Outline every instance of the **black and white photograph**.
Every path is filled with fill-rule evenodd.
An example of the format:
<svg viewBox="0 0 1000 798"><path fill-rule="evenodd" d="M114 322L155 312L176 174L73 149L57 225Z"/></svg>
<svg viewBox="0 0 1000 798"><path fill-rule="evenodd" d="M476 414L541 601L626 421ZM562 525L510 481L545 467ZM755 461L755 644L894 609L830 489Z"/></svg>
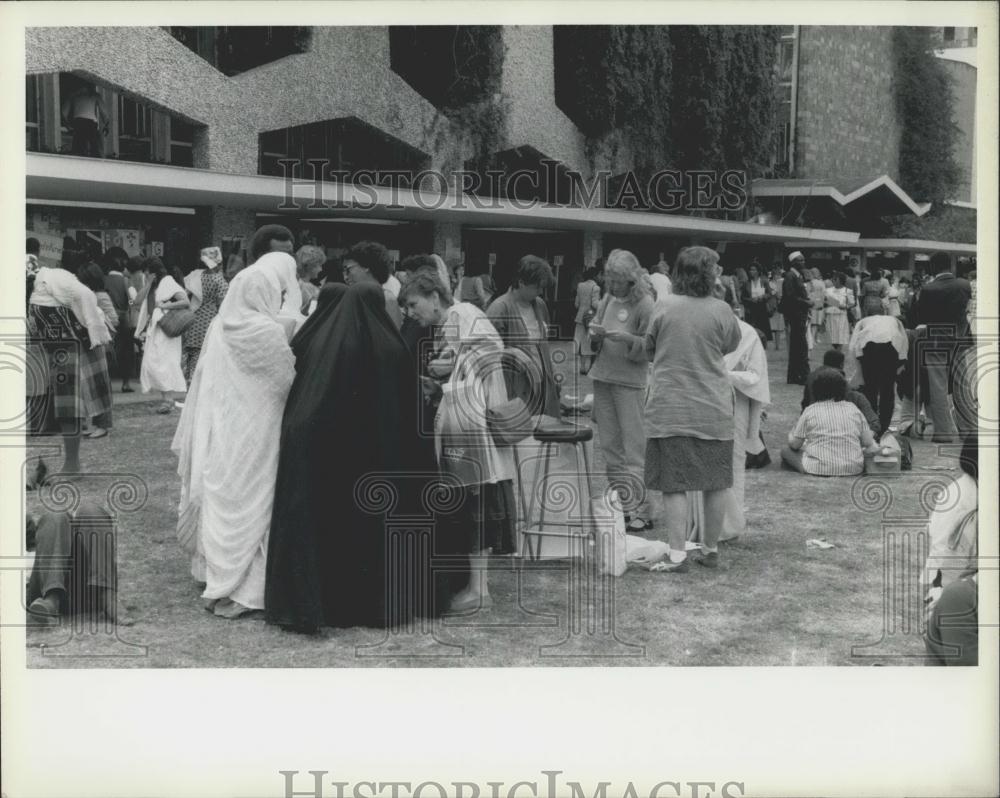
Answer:
<svg viewBox="0 0 1000 798"><path fill-rule="evenodd" d="M754 11L758 4L637 4L625 18L555 2L538 18L512 4L386 3L263 4L229 3L140 4L28 3L4 35L23 67L2 77L7 108L24 108L24 127L5 132L6 153L24 163L23 196L15 167L4 197L8 250L25 242L23 279L9 251L3 269L3 656L26 680L156 686L228 678L252 685L361 683L352 698L395 725L377 685L390 678L410 691L459 690L436 712L442 757L390 781L405 763L348 772L337 750L198 791L148 783L141 794L246 794L391 796L905 794L987 795L997 788L997 479L996 4L832 3ZM844 710L853 678L868 686L923 685L906 698L927 739L897 756L933 760L936 738L961 725L974 741L938 769L967 768L934 786L875 771L868 780L795 767L734 771L706 786L678 755L633 768L627 738L655 758L657 723L703 732L726 718L724 694L755 703L786 679ZM506 705L506 746L537 745L536 722L593 746L613 728L607 773L554 759L455 771L482 728ZM206 768L214 738L237 717L200 710L184 734ZM597 726L573 731L565 724L591 701ZM868 727L875 703L858 698L856 724ZM31 794L64 794L36 772ZM165 689L158 701L194 701L182 688ZM820 719L801 705L803 731ZM950 679L965 680L947 709ZM563 677L575 691L545 693ZM735 709L743 736L754 719Z"/></svg>

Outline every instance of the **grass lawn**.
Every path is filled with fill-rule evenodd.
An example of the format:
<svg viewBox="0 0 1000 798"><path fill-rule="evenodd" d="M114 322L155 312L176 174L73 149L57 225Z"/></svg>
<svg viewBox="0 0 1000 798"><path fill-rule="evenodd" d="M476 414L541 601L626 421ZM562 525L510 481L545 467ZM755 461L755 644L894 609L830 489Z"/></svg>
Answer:
<svg viewBox="0 0 1000 798"><path fill-rule="evenodd" d="M900 476L827 479L806 477L778 468L778 451L797 416L801 387L784 385L786 350L768 350L773 401L764 430L774 464L747 474L746 499L749 535L722 547L720 568L712 572L693 566L688 574L668 575L632 569L603 589L565 561L525 563L515 559L497 560L489 578L495 607L467 617L446 619L408 633L383 633L366 629L328 630L313 638L268 627L260 616L226 622L205 612L174 534L179 485L169 444L179 415L154 415L155 402L136 402L116 407L114 431L106 439L83 442L82 461L92 475L79 484L82 493L101 502L121 475L135 475L148 487L148 495L134 497L136 508L119 516L119 608L125 622L116 629L28 629L28 665L37 667L278 667L766 665L922 665L916 578L923 559L915 536L924 526L935 487L957 475L957 449L914 441L915 470ZM44 439L33 439L28 457L43 455L52 468L62 461ZM836 547L825 551L806 547L809 538L824 538ZM887 561L884 540L888 530L896 542ZM822 347L812 352L812 363L820 362ZM596 446L598 478L604 462Z"/></svg>

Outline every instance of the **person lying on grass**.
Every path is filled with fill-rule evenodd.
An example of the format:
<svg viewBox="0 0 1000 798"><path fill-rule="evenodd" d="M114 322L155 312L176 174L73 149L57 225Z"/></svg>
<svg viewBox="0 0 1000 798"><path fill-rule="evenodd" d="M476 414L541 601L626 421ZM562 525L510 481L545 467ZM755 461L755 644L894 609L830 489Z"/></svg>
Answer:
<svg viewBox="0 0 1000 798"><path fill-rule="evenodd" d="M818 370L812 383L813 403L806 407L788 438L788 445L781 450L782 465L801 473L825 476L851 476L863 473L866 454L874 454L879 449L865 417L855 405L845 400L847 389L846 379L838 370L826 367Z"/></svg>

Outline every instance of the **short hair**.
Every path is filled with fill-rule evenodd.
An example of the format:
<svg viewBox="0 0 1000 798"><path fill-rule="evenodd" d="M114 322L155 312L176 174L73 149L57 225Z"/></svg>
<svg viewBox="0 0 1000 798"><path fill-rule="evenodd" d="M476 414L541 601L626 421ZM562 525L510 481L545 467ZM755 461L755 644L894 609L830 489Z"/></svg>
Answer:
<svg viewBox="0 0 1000 798"><path fill-rule="evenodd" d="M38 255L40 252L40 243L38 239L33 237L26 238L26 254Z"/></svg>
<svg viewBox="0 0 1000 798"><path fill-rule="evenodd" d="M131 273L134 273L143 269L144 257L139 255L135 255L128 258L125 264L125 268Z"/></svg>
<svg viewBox="0 0 1000 798"><path fill-rule="evenodd" d="M79 267L77 271L77 279L84 285L92 291L104 291L104 273L99 265L92 262L86 262Z"/></svg>
<svg viewBox="0 0 1000 798"><path fill-rule="evenodd" d="M847 382L845 377L837 368L823 367L816 372L812 385L813 400L818 402L828 400L841 401L845 399L847 388Z"/></svg>
<svg viewBox="0 0 1000 798"><path fill-rule="evenodd" d="M390 274L391 260L387 248L377 242L367 241L361 241L349 248L343 256L343 262L353 261L370 272L379 284L384 284L388 279Z"/></svg>
<svg viewBox="0 0 1000 798"><path fill-rule="evenodd" d="M101 261L101 266L104 270L107 273L113 270L119 270L123 269L128 260L128 254L123 248L115 246L108 249L104 254Z"/></svg>
<svg viewBox="0 0 1000 798"><path fill-rule="evenodd" d="M674 266L673 289L673 294L696 297L705 297L712 296L716 278L716 266L719 260L719 256L717 252L709 248L701 246L692 246L684 248L679 252Z"/></svg>
<svg viewBox="0 0 1000 798"><path fill-rule="evenodd" d="M831 278L835 284L841 286L845 286L847 281L847 276L844 272L840 271L834 271L831 276Z"/></svg>
<svg viewBox="0 0 1000 798"><path fill-rule="evenodd" d="M934 273L951 272L952 268L951 258L948 253L942 252L935 252L930 259L930 265Z"/></svg>
<svg viewBox="0 0 1000 798"><path fill-rule="evenodd" d="M838 370L843 371L845 363L845 354L842 350L830 349L825 352L823 356L823 366L834 368Z"/></svg>
<svg viewBox="0 0 1000 798"><path fill-rule="evenodd" d="M294 237L290 230L284 226L271 224L263 226L257 230L251 240L250 253L251 260L255 261L270 251L270 244L271 240L286 241L294 244Z"/></svg>
<svg viewBox="0 0 1000 798"><path fill-rule="evenodd" d="M429 269L437 272L437 265L435 260L428 254L416 254L406 257L402 262L400 268L404 271L412 273L422 269Z"/></svg>
<svg viewBox="0 0 1000 798"><path fill-rule="evenodd" d="M326 255L323 249L314 245L303 245L295 254L298 276L302 277L306 268L317 267L322 267L326 260Z"/></svg>
<svg viewBox="0 0 1000 798"><path fill-rule="evenodd" d="M900 285L906 283L904 284L910 285L911 283L911 279L905 276L901 276L899 280Z"/></svg>
<svg viewBox="0 0 1000 798"><path fill-rule="evenodd" d="M400 304L404 303L415 294L425 297L429 297L436 293L444 304L452 304L452 294L448 287L443 284L437 275L436 268L433 272L429 269L414 273L403 288L399 298Z"/></svg>
<svg viewBox="0 0 1000 798"><path fill-rule="evenodd" d="M959 463L960 469L978 482L978 434L974 432L968 435L963 441L961 450L959 456Z"/></svg>
<svg viewBox="0 0 1000 798"><path fill-rule="evenodd" d="M540 257L528 254L519 259L516 277L516 281L526 286L536 286L543 290L554 281L552 270L547 261Z"/></svg>
<svg viewBox="0 0 1000 798"><path fill-rule="evenodd" d="M648 276L633 253L623 249L615 249L609 254L604 268L606 276L619 276L631 283L631 288L627 298L630 303L637 303L648 294L646 281Z"/></svg>

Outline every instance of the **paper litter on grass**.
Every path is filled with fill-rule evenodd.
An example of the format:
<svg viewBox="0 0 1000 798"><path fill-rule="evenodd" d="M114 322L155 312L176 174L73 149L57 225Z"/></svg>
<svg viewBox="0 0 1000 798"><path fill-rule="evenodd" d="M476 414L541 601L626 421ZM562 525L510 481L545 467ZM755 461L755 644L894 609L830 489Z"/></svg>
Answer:
<svg viewBox="0 0 1000 798"><path fill-rule="evenodd" d="M806 541L807 548L817 548L822 550L835 548L834 544L828 542L823 539L810 539Z"/></svg>

